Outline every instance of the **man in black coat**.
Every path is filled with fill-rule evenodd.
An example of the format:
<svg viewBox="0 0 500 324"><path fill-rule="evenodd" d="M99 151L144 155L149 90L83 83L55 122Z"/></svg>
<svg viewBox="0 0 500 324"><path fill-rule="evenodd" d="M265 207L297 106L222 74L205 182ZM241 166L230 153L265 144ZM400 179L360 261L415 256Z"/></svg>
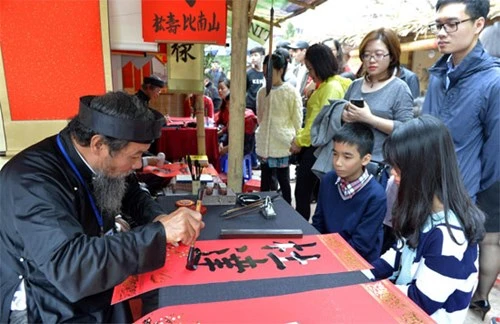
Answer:
<svg viewBox="0 0 500 324"><path fill-rule="evenodd" d="M158 98L162 88L165 87L165 82L156 75L152 75L144 78L141 87L135 95L141 100L141 102L147 106L149 106L149 101L154 100Z"/></svg>
<svg viewBox="0 0 500 324"><path fill-rule="evenodd" d="M49 323L72 322L88 323L131 322L126 304L110 305L113 288L131 275L151 271L164 266L167 243L192 245L204 225L200 214L184 208L167 215L148 193L139 187L133 170L142 167L141 155L149 148L150 142L159 136L163 116L143 105L135 97L119 92L99 96L88 96L80 98L79 112L59 134L45 139L14 156L0 171L0 260L1 293L0 298L0 322L19 320L24 323L40 322ZM138 226L130 230L126 220L131 221Z"/></svg>

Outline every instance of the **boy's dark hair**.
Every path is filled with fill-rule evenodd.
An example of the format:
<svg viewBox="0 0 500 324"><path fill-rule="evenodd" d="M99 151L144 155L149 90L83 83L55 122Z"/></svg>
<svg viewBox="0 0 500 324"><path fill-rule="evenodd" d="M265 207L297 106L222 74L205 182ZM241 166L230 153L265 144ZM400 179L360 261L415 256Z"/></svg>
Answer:
<svg viewBox="0 0 500 324"><path fill-rule="evenodd" d="M265 54L265 49L262 47L260 46L258 46L253 48L248 52L251 54L255 53L259 53L264 56Z"/></svg>
<svg viewBox="0 0 500 324"><path fill-rule="evenodd" d="M344 124L334 136L333 139L334 142L345 143L352 145L356 145L361 157L363 157L367 154L371 154L373 149L374 143L374 135L372 129L368 125L361 123L355 122L353 123L348 123Z"/></svg>
<svg viewBox="0 0 500 324"><path fill-rule="evenodd" d="M436 12L443 6L454 3L461 3L466 5L465 11L471 18L476 19L482 17L487 18L490 8L490 0L438 0L436 4Z"/></svg>

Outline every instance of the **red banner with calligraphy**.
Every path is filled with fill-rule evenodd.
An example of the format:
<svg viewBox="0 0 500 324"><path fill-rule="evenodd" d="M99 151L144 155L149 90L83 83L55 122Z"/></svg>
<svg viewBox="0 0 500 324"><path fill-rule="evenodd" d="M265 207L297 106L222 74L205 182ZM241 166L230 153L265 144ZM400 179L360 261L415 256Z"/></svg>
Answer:
<svg viewBox="0 0 500 324"><path fill-rule="evenodd" d="M291 240L255 239L214 240L198 241L196 245L199 250L195 263L197 267L196 272L185 269L189 247L185 246L174 247L167 245L167 256L165 265L161 268L144 274L131 276L115 288L112 299L112 305L151 290L166 286L189 285L260 279L290 277L351 271L373 268L356 253L349 244L342 239L339 234L328 234L326 235L310 235Z"/></svg>
<svg viewBox="0 0 500 324"><path fill-rule="evenodd" d="M142 0L142 25L144 42L192 43L199 43L225 45L226 41L227 12L226 5L226 0Z"/></svg>
<svg viewBox="0 0 500 324"><path fill-rule="evenodd" d="M139 319L135 323L141 324L148 323L152 324L169 323L314 323L435 323L431 318L389 281L384 280L380 282L343 287L324 289L286 295L186 305L170 306L159 309Z"/></svg>

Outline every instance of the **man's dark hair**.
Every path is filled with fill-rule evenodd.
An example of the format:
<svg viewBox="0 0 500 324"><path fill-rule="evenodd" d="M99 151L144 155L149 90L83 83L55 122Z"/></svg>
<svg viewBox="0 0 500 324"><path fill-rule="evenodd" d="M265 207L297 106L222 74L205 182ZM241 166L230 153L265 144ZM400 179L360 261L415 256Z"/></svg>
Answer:
<svg viewBox="0 0 500 324"><path fill-rule="evenodd" d="M436 11L438 11L441 7L446 5L455 3L464 4L466 5L465 11L471 18L476 19L482 17L487 18L490 8L490 0L438 0L436 4Z"/></svg>
<svg viewBox="0 0 500 324"><path fill-rule="evenodd" d="M258 46L253 48L248 52L251 54L255 53L259 53L264 56L265 54L265 49L262 47L260 46Z"/></svg>
<svg viewBox="0 0 500 324"><path fill-rule="evenodd" d="M108 115L125 119L131 119L148 121L156 119L154 114L144 105L140 102L138 98L123 92L109 92L101 96L95 96L90 102L90 108ZM73 138L81 145L85 147L90 145L91 138L98 133L82 124L77 114L69 123L68 127ZM129 142L128 140L123 140L99 134L103 137L104 141L109 148L111 154L119 151L126 146Z"/></svg>
<svg viewBox="0 0 500 324"><path fill-rule="evenodd" d="M367 125L363 123L355 122L353 123L348 123L344 124L334 136L333 141L337 143L344 143L357 146L357 149L361 157L363 157L367 154L371 154L373 149L374 143L374 135L372 129Z"/></svg>

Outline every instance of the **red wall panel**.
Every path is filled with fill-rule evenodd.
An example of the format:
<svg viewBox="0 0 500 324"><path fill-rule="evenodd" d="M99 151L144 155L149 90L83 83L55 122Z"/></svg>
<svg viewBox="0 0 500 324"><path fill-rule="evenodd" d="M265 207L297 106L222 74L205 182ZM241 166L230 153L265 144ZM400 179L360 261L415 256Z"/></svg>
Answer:
<svg viewBox="0 0 500 324"><path fill-rule="evenodd" d="M83 95L92 94L101 94L105 92L105 85L99 5L99 0L73 0L69 1L59 0L0 0L0 38L6 82L12 120L68 119L78 112L78 98Z"/></svg>

